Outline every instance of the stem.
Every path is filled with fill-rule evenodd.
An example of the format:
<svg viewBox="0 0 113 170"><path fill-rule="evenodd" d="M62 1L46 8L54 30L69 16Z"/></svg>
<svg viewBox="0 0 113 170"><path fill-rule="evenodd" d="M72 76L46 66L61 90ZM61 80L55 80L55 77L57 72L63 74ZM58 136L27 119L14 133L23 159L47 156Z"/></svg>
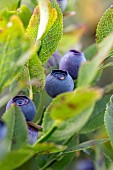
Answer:
<svg viewBox="0 0 113 170"><path fill-rule="evenodd" d="M111 92L112 90L113 92L113 83L111 83L111 84L104 87L104 93L107 94Z"/></svg>
<svg viewBox="0 0 113 170"><path fill-rule="evenodd" d="M40 170L42 170L46 169L49 165L53 163L53 161L57 160L54 158L52 159L51 160L47 162L47 164L43 166Z"/></svg>
<svg viewBox="0 0 113 170"><path fill-rule="evenodd" d="M56 124L55 126L54 124L51 129L48 131L47 132L47 133L38 140L35 144L36 146L38 142L39 143L46 141L49 137L50 137L53 132L54 134L54 132L57 128Z"/></svg>
<svg viewBox="0 0 113 170"><path fill-rule="evenodd" d="M29 73L29 97L32 101L33 97L33 95L32 84L30 78L30 71ZM29 68L28 63L27 66ZM30 69L28 69L28 70L29 70Z"/></svg>
<svg viewBox="0 0 113 170"><path fill-rule="evenodd" d="M29 94L29 97L32 101L33 99L33 95L32 86L30 82Z"/></svg>

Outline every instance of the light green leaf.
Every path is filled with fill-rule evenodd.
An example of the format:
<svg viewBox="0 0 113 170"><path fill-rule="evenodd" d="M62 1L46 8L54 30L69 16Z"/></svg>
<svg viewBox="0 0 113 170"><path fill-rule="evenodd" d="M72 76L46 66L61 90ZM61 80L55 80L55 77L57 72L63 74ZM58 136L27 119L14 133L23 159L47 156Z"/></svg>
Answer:
<svg viewBox="0 0 113 170"><path fill-rule="evenodd" d="M63 151L66 148L58 145L56 145L52 143L44 143L42 144L38 144L35 146L27 146L22 149L21 149L17 151L13 151L9 153L8 154L1 162L0 160L0 169L5 170L11 170L16 168L20 166L26 162L27 161L34 156L36 155L34 154L45 154L57 152Z"/></svg>
<svg viewBox="0 0 113 170"><path fill-rule="evenodd" d="M113 130L113 97L112 95L109 102L106 106L106 108L104 120L106 129L107 132L112 146L113 148L113 132L112 134Z"/></svg>
<svg viewBox="0 0 113 170"><path fill-rule="evenodd" d="M0 61L0 91L4 90L7 87L14 81L18 74L22 65L24 65L28 60L33 52L31 42L27 39L24 38L24 30L23 25L18 16L12 16L8 21L6 25L6 26L3 27L1 32L0 33L0 56L1 54Z"/></svg>
<svg viewBox="0 0 113 170"><path fill-rule="evenodd" d="M76 91L69 93L67 93L57 96L46 110L45 115L44 113L43 126L44 134L47 133L54 124L57 123L58 127L58 129L51 135L50 139L57 141L59 141L67 139L74 135L74 134L79 132L79 131L86 123L91 115L92 112L94 108L94 104L97 99L98 101L98 97L101 95L99 91L97 90L98 92L95 91L95 89L78 89L76 93ZM53 120L54 118L55 122ZM84 97L87 96L86 98ZM52 115L52 119L51 117Z"/></svg>
<svg viewBox="0 0 113 170"><path fill-rule="evenodd" d="M31 17L28 27L26 31L26 36L33 40L35 42L36 40L38 44L38 40L42 39L42 36L47 33L50 28L51 28L55 21L57 17L57 13L55 9L56 8L53 8L50 2L48 1L50 0L44 0L46 1L39 0L39 5L35 8L32 16Z"/></svg>
<svg viewBox="0 0 113 170"><path fill-rule="evenodd" d="M46 29L50 29L49 30L46 35L45 33L41 40L41 44L40 48L38 52L39 58L41 59L42 63L45 63L54 52L56 49L60 39L61 39L61 37L63 29L63 20L62 13L60 8L56 2L57 1L53 0L52 3L52 7L56 9L57 13L57 18L51 28L50 27Z"/></svg>
<svg viewBox="0 0 113 170"><path fill-rule="evenodd" d="M52 137L48 138L54 141L61 141L67 139L67 140L75 134L78 133L81 128L85 125L91 115L94 108L94 105L91 105L90 107L76 116L73 117L63 122L62 123L58 128L51 136ZM44 115L43 124L43 128L44 134L54 125L54 121L52 120L50 116L50 112L47 110ZM65 111L63 111L63 114L65 114Z"/></svg>
<svg viewBox="0 0 113 170"><path fill-rule="evenodd" d="M32 54L31 58L28 63L24 66L23 66L19 75L18 80L20 83L25 85L25 83L28 88L32 88L33 92L34 93L38 92L42 90L43 90L45 83L45 77L44 70L42 66L42 64L40 60L36 54L34 54L36 53Z"/></svg>
<svg viewBox="0 0 113 170"><path fill-rule="evenodd" d="M21 0L9 0L11 1L7 0L3 0L5 1L0 1L0 10L2 10L4 8L8 8L9 10L13 10L17 9L18 5L20 1Z"/></svg>
<svg viewBox="0 0 113 170"><path fill-rule="evenodd" d="M104 13L97 26L96 35L96 39L97 45L99 43L112 32L113 32L113 7L111 7L107 9L105 13Z"/></svg>
<svg viewBox="0 0 113 170"><path fill-rule="evenodd" d="M8 150L13 150L18 149L24 146L27 142L27 137L28 139L27 134L28 134L27 131L27 127L24 115L23 114L19 108L15 106L12 106L9 110L4 113L3 118L7 125L8 129Z"/></svg>
<svg viewBox="0 0 113 170"><path fill-rule="evenodd" d="M25 162L28 160L29 160L29 158L33 156L33 152L32 152L29 150L20 150L16 151L13 151L8 154L1 162L0 160L0 169L5 170L11 170L16 168L20 166Z"/></svg>
<svg viewBox="0 0 113 170"><path fill-rule="evenodd" d="M104 39L102 43L99 44L100 48L96 56L90 61L82 64L82 65L79 71L78 82L78 86L80 87L89 86L91 84L95 77L98 71L99 66L105 59L109 53L109 52L111 49L113 45L113 34L112 32L109 36Z"/></svg>
<svg viewBox="0 0 113 170"><path fill-rule="evenodd" d="M100 20L100 21L97 26L96 33L96 39L97 47L99 43L112 32L113 32L113 6L112 6L105 11L107 12L105 12ZM113 55L113 48L112 48L108 56L109 57Z"/></svg>
<svg viewBox="0 0 113 170"><path fill-rule="evenodd" d="M68 119L77 115L81 112L88 108L92 104L101 97L102 93L102 91L100 89L82 88L81 89L77 89L73 92L65 93L56 97L53 101L49 108L50 112L50 115L55 121L60 122L64 121L64 120Z"/></svg>
<svg viewBox="0 0 113 170"><path fill-rule="evenodd" d="M49 0L41 1L43 0L38 0L40 15L40 22L37 36L36 40L39 41L37 40L41 39L44 33L48 33L47 32L51 27L54 23L57 17L57 13L54 7L53 9L52 6Z"/></svg>
<svg viewBox="0 0 113 170"><path fill-rule="evenodd" d="M23 5L21 5L19 9L15 12L20 18L22 21L25 28L27 28L31 15L32 15L31 12L27 6Z"/></svg>
<svg viewBox="0 0 113 170"><path fill-rule="evenodd" d="M25 33L26 37L27 37L33 41L35 44L36 39L39 26L40 20L40 15L39 8L37 5L34 10L30 20L29 23L29 24L26 30L26 35Z"/></svg>
<svg viewBox="0 0 113 170"><path fill-rule="evenodd" d="M113 66L113 62L108 62L108 63L103 65L99 67L99 70L102 70L107 68Z"/></svg>
<svg viewBox="0 0 113 170"><path fill-rule="evenodd" d="M91 60L97 53L97 48L95 43L91 45L86 49L85 48L84 54L87 60Z"/></svg>

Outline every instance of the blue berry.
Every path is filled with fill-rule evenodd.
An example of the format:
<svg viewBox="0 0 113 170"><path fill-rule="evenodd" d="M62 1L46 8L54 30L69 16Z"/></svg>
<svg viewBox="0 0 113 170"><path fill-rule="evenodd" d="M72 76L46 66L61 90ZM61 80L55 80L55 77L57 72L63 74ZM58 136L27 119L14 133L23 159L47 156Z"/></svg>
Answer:
<svg viewBox="0 0 113 170"><path fill-rule="evenodd" d="M47 74L46 81L45 89L49 96L53 97L53 98L62 93L66 92L73 91L74 85L74 83L71 77L68 73L67 71L61 70L52 70L50 74L48 76Z"/></svg>
<svg viewBox="0 0 113 170"><path fill-rule="evenodd" d="M28 126L28 143L32 145L37 141L38 135L38 129L36 129L32 127L29 125Z"/></svg>
<svg viewBox="0 0 113 170"><path fill-rule="evenodd" d="M52 56L51 56L47 62L44 66L46 71L46 74L48 74L52 71L50 70L57 69L59 68L59 62L61 58L61 56L58 51L55 51Z"/></svg>
<svg viewBox="0 0 113 170"><path fill-rule="evenodd" d="M10 108L12 104L14 104L20 108L24 115L26 119L26 121L32 121L33 120L35 115L36 115L36 108L33 102L32 103L32 99L31 101L27 96L16 96L10 100L7 104L6 106L6 110Z"/></svg>
<svg viewBox="0 0 113 170"><path fill-rule="evenodd" d="M83 160L79 160L76 165L76 170L94 170L94 165L92 161L93 160L87 159L81 159Z"/></svg>
<svg viewBox="0 0 113 170"><path fill-rule="evenodd" d="M57 2L61 8L62 12L64 12L67 6L67 0L57 0Z"/></svg>
<svg viewBox="0 0 113 170"><path fill-rule="evenodd" d="M33 122L27 122L28 128L28 143L32 145L37 141L38 135L38 130L43 128L41 127L43 126L38 125Z"/></svg>
<svg viewBox="0 0 113 170"><path fill-rule="evenodd" d="M86 59L83 52L78 51L74 50L71 50L69 51L64 55L60 61L59 65L59 69L67 70L69 74L70 74L73 79L77 79L78 73L81 63L82 63L86 61Z"/></svg>
<svg viewBox="0 0 113 170"><path fill-rule="evenodd" d="M0 120L0 140L2 140L6 137L7 133L7 127L5 123L3 122L5 121Z"/></svg>

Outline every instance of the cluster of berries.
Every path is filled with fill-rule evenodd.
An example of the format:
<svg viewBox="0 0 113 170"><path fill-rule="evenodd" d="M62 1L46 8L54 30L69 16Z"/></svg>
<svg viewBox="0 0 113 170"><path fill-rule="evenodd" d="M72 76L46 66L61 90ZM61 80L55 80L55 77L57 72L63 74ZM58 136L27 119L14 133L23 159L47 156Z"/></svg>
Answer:
<svg viewBox="0 0 113 170"><path fill-rule="evenodd" d="M53 98L62 93L67 92L73 91L74 87L74 82L73 80L77 79L79 69L81 64L86 61L85 57L83 52L78 51L74 50L70 50L62 57L59 63L59 70L52 70L50 74L47 75L46 80L45 91L46 89L47 94ZM53 56L56 58L57 57L58 59L57 54Z"/></svg>
<svg viewBox="0 0 113 170"><path fill-rule="evenodd" d="M73 91L74 87L74 82L73 80L77 79L78 71L81 64L81 63L86 61L86 60L83 53L75 50L70 50L69 52L62 57L59 64L59 70L52 70L50 74L48 74L46 78L46 82L45 89L49 96L50 95L51 97L55 97L58 95L65 92ZM33 144L37 141L38 135L38 129L42 127L32 122L36 114L36 108L32 100L31 100L26 96L22 96L18 95L20 96L16 96L9 101L6 106L6 110L7 110L13 105L15 105L19 107L23 113L25 117L28 128L28 142L29 144ZM5 123L2 120L0 123L1 128L0 129L2 128L4 129L0 132L4 132L2 133L4 134L0 133L2 139L3 138L5 133L6 136L7 130ZM60 59L57 55L58 55L58 51L56 54L55 52L54 58ZM51 61L52 60L49 60L50 64L52 64Z"/></svg>

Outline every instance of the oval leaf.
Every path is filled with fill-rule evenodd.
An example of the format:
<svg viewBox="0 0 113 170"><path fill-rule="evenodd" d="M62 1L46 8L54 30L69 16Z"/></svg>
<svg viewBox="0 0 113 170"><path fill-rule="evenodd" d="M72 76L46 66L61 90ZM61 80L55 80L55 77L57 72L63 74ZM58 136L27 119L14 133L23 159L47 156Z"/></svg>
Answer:
<svg viewBox="0 0 113 170"><path fill-rule="evenodd" d="M27 127L24 115L23 114L19 108L15 106L13 106L8 110L7 110L3 116L3 118L7 125L8 129L8 146L9 144L8 148L9 150L13 150L18 149L24 146L27 142L27 137L28 139L27 132Z"/></svg>
<svg viewBox="0 0 113 170"><path fill-rule="evenodd" d="M106 106L106 110L104 118L105 125L110 141L113 148L113 97L112 95L109 102Z"/></svg>

